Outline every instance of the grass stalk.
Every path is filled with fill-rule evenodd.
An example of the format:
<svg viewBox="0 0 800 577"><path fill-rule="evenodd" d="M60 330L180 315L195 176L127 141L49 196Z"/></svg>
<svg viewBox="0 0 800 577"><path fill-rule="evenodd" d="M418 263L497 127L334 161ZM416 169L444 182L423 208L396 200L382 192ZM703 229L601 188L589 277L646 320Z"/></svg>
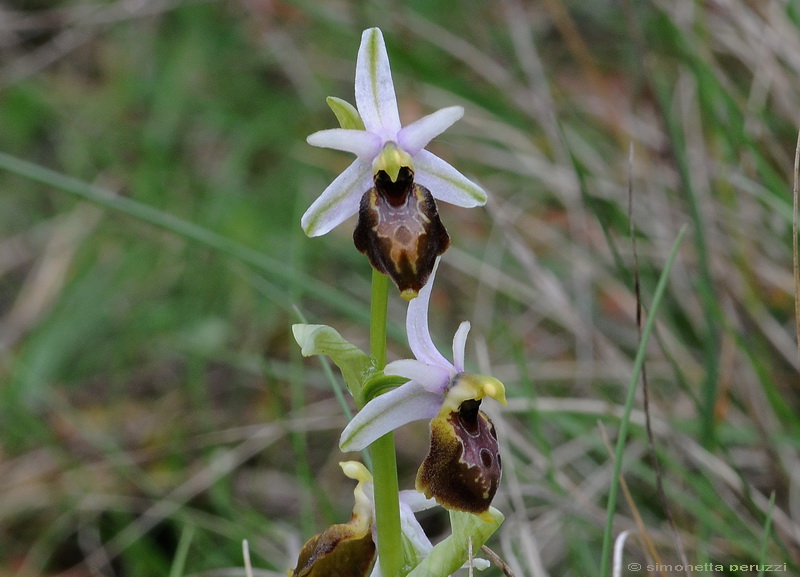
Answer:
<svg viewBox="0 0 800 577"><path fill-rule="evenodd" d="M176 553L170 570L169 577L179 577L184 575L189 549L195 533L195 527L192 525L187 525L182 530Z"/></svg>
<svg viewBox="0 0 800 577"><path fill-rule="evenodd" d="M657 79L652 83L659 102L663 120L675 163L685 195L688 210L693 226L694 244L696 249L699 268L697 286L698 296L703 306L704 334L703 338L705 376L702 384L700 409L702 416L701 423L702 429L701 436L707 449L716 445L716 433L714 413L718 391L720 330L718 304L711 267L711 259L706 230L708 226L703 217L688 158L685 137L673 115L668 83Z"/></svg>
<svg viewBox="0 0 800 577"><path fill-rule="evenodd" d="M771 534L772 524L775 502L775 494L774 491L770 494L769 509L764 526L763 539L761 545L758 563L759 568L758 577L764 577L765 569Z"/></svg>
<svg viewBox="0 0 800 577"><path fill-rule="evenodd" d="M290 286L301 285L307 293L354 319L367 322L367 315L360 304L335 289L292 267L287 267L284 262L255 250L213 231L127 197L121 197L108 190L82 181L5 153L0 152L0 168L44 185L52 187L73 196L119 213L125 214L232 257Z"/></svg>
<svg viewBox="0 0 800 577"><path fill-rule="evenodd" d="M601 577L607 577L609 570L614 517L615 511L624 450L627 438L627 434L637 385L645 358L649 339L654 327L656 315L666 290L668 279L686 229L685 224L680 230L673 245L656 287L650 312L645 323L635 359L631 378L625 403L616 445L614 467L609 490L607 516L601 558Z"/></svg>
<svg viewBox="0 0 800 577"><path fill-rule="evenodd" d="M796 340L796 344L798 352L798 358L800 361L800 268L798 258L800 258L800 253L798 250L798 199L800 195L800 187L798 180L800 177L800 133L799 131L795 151L793 171L792 202L792 263L794 286L795 308Z"/></svg>

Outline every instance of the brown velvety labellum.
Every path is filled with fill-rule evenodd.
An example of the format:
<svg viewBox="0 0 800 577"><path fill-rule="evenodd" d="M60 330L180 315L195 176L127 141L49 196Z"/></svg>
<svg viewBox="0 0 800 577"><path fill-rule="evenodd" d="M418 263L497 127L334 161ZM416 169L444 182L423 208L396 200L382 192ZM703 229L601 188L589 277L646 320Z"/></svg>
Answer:
<svg viewBox="0 0 800 577"><path fill-rule="evenodd" d="M413 298L426 283L435 263L436 257L444 253L451 241L440 219L435 201L428 189L414 182L413 172L408 167L402 167L394 183L384 171L377 172L374 180L375 186L365 193L361 199L358 222L353 236L356 249L367 255L373 267L391 278L403 295Z"/></svg>
<svg viewBox="0 0 800 577"><path fill-rule="evenodd" d="M349 524L332 525L320 534L316 535L307 541L303 547L299 556L297 566L292 573L292 577L366 577L369 573L375 556L376 548L372 538L371 531L360 537L354 533L353 526Z"/></svg>
<svg viewBox="0 0 800 577"><path fill-rule="evenodd" d="M457 411L453 411L446 417L436 417L431 423L431 442L429 452L418 472L416 485L418 490L447 508L479 514L488 510L498 487L501 475L501 461L495 428L486 414L479 410L480 400L465 400Z"/></svg>

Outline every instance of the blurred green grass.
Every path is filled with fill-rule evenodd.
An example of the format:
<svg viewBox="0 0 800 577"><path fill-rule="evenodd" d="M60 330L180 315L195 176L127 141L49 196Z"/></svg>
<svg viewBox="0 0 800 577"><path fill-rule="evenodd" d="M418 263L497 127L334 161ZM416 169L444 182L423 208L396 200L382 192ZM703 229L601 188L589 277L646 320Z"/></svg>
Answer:
<svg viewBox="0 0 800 577"><path fill-rule="evenodd" d="M404 121L445 105L463 104L467 116L433 144L434 150L486 186L492 198L485 210L439 207L453 238L434 296L432 326L442 345L463 318L473 322L469 359L507 384L511 408L492 413L504 441L505 476L497 504L509 520L491 543L519 576L599 575L605 506L612 464L598 432L598 418L613 441L637 345L627 198L630 178L645 309L678 229L690 226L660 310L648 361L657 448L671 510L690 563L736 565L759 562L770 493L777 497L765 562L798 570L797 471L799 390L791 265L791 170L800 104L800 11L796 2L478 2L133 2L8 4L0 17L0 150L197 225L238 247L230 251L4 170L0 182L0 574L222 575L241 565L241 539L248 538L255 567L282 574L307 536L348 516L351 486L338 474L337 436L344 422L318 362L301 359L289 333L296 305L310 322L330 323L355 342L367 343L362 308L370 277L366 260L353 250L347 225L321 239L306 239L299 227L300 214L350 158L304 144L306 134L335 125L324 96L351 99L355 55L362 28L378 25L386 37ZM636 507L664 563L680 563L657 492L638 408L622 467ZM424 423L401 432L401 483L408 487L426 446ZM402 302L392 299L391 355L405 356ZM634 527L630 502L618 502L615 532ZM649 563L642 540L629 540L625 559ZM433 538L441 535L443 518L423 519ZM190 534L185 562L176 550L184 534ZM259 253L281 270L242 256ZM326 301L315 287L327 285L333 290ZM635 151L629 175L628 143Z"/></svg>

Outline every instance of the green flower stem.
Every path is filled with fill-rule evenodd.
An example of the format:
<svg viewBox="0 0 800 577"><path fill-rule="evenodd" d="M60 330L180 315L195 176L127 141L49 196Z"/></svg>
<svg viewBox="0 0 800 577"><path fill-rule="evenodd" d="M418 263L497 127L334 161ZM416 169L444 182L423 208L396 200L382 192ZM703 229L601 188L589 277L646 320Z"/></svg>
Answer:
<svg viewBox="0 0 800 577"><path fill-rule="evenodd" d="M378 368L382 370L386 363L387 307L390 282L389 277L372 268L372 281L370 339L370 352L376 362Z"/></svg>
<svg viewBox="0 0 800 577"><path fill-rule="evenodd" d="M383 577L398 577L401 573L403 562L401 542L402 538L400 525L399 494L395 448L393 433L389 433L374 441L370 447L373 463L373 470L377 536L380 566ZM372 290L370 336L371 354L381 370L386 365L386 337L389 278L373 269L372 276Z"/></svg>
<svg viewBox="0 0 800 577"><path fill-rule="evenodd" d="M399 492L393 433L389 433L374 441L370 449L373 462L374 491L376 515L377 542L382 576L399 577L403 565L402 548L402 537L400 525L399 498Z"/></svg>

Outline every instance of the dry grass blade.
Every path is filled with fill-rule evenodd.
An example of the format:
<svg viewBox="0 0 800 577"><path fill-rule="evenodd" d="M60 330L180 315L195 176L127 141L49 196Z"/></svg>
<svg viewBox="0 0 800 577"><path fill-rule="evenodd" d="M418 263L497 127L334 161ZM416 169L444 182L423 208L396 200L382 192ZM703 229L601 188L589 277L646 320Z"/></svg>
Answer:
<svg viewBox="0 0 800 577"><path fill-rule="evenodd" d="M242 547L245 566L245 573L246 577L253 577L253 571L250 557L249 544L247 540L243 540Z"/></svg>
<svg viewBox="0 0 800 577"><path fill-rule="evenodd" d="M481 551L488 557L490 561L498 567L503 573L507 577L515 577L513 572L507 563L496 553L491 549L485 545L481 546Z"/></svg>
<svg viewBox="0 0 800 577"><path fill-rule="evenodd" d="M0 40L7 44L20 32L29 28L38 29L54 28L59 30L51 39L35 49L22 53L0 68L0 88L5 89L37 74L98 37L110 26L121 21L137 18L144 18L172 10L180 6L185 0L158 0L154 2L141 2L137 0L121 0L103 8L89 5L79 6L71 10L59 9L50 10L41 15L32 17L24 13L7 12L0 15L11 23L0 28ZM4 35L10 38L3 40ZM15 25L20 28L15 31Z"/></svg>
<svg viewBox="0 0 800 577"><path fill-rule="evenodd" d="M622 573L622 557L624 550L624 546L628 536L629 536L631 531L627 530L620 533L617 538L614 545L613 568L612 577L621 577Z"/></svg>
<svg viewBox="0 0 800 577"><path fill-rule="evenodd" d="M620 475L619 482L627 503L631 510L632 515L638 528L640 537L644 544L650 558L654 560L659 568L663 565L659 554L644 522L631 492L623 475ZM612 461L614 460L614 451L602 422L598 422L599 429L608 454ZM617 575L617 559L618 547L621 547L620 542L623 544L625 539L623 535L628 532L626 531L618 535L615 545L614 575ZM661 577L667 577L660 568L658 571Z"/></svg>
<svg viewBox="0 0 800 577"><path fill-rule="evenodd" d="M0 324L0 349L9 350L44 318L58 300L66 283L77 252L95 228L103 213L94 206L80 205L56 224L53 228L50 237L42 250L42 254L37 265L26 278L23 287L14 303L5 311Z"/></svg>
<svg viewBox="0 0 800 577"><path fill-rule="evenodd" d="M641 375L643 399L643 407L648 444L649 455L654 471L658 496L672 533L677 553L684 568L689 565L663 484L663 473L655 446L655 438L652 427L650 407L649 385L647 369L647 362L642 362ZM633 161L634 149L632 141L629 148L628 165L628 207L629 229L633 261L634 285L634 290L636 305L636 321L638 336L641 341L643 332L642 319L643 306L642 305L640 275L636 237L635 223L633 217ZM632 499L623 478L619 478L627 499L632 503ZM635 507L634 512L637 519L637 523L641 521ZM649 541L646 532L641 533ZM689 577L689 572L687 568L684 573Z"/></svg>
<svg viewBox="0 0 800 577"><path fill-rule="evenodd" d="M793 188L792 239L793 268L795 299L795 318L798 352L798 358L800 358L800 268L798 262L798 199L800 187L798 183L798 174L800 171L800 132L798 132L798 137L795 154L793 174Z"/></svg>

